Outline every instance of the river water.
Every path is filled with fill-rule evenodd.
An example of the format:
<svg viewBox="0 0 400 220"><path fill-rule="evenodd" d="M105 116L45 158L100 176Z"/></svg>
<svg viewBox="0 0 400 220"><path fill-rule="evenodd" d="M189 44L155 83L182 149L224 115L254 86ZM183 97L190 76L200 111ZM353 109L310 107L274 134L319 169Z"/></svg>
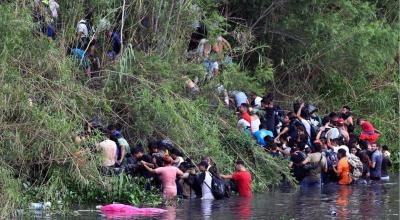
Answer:
<svg viewBox="0 0 400 220"><path fill-rule="evenodd" d="M158 216L148 217L140 217L138 216L127 219L160 219L164 220L183 219L225 219L229 220L238 219L338 219L399 219L399 177L395 176L388 182L373 183L366 185L340 186L332 183L324 186L321 190L308 189L310 190L287 188L283 187L270 192L258 193L251 199L235 197L229 199L213 201L196 199L192 200L184 200L174 207L165 207L169 211ZM107 219L96 212L81 212L79 216L68 218L69 219Z"/></svg>

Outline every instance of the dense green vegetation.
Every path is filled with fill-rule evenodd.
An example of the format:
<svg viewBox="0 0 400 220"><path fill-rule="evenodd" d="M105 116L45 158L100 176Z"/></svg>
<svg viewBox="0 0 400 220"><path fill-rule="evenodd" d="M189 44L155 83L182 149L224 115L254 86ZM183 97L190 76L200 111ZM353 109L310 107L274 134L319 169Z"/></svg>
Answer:
<svg viewBox="0 0 400 220"><path fill-rule="evenodd" d="M398 66L398 5L393 1L249 1L245 4L240 1L136 1L124 3L118 0L59 1L61 12L61 28L55 41L32 34L36 27L31 18L31 6L25 1L4 1L0 5L0 112L0 218L9 216L16 208L25 208L30 201L61 201L66 205L76 202L101 202L122 201L138 204L158 202L159 197L143 195L141 180L130 180L123 176L114 178L100 176L96 166L98 160L97 155L73 143L71 137L83 130L83 122L96 116L106 123L116 121L124 125L123 133L132 145L168 137L187 155L198 161L202 155L211 155L224 173L232 170L232 162L239 157L244 160L254 176L254 188L260 190L277 185L284 179L291 179L285 162L271 158L255 146L252 140L240 134L235 125L236 119L232 111L225 108L215 90L218 83L223 83L226 88L264 93L268 91L275 93L279 104L289 108L294 100L309 100L317 104L324 111L335 110L344 104L353 106L355 116L365 116L384 132L381 140L397 152L399 131L398 102L399 83ZM76 22L84 16L86 7L92 8L96 22L105 17L118 27L124 26L124 53L116 63L105 63L101 78L88 80L73 58L66 56L66 47L74 38ZM236 64L226 69L219 78L203 86L199 95L194 97L186 92L183 76L202 76L204 71L202 65L193 61L187 62L186 50L192 30L191 24L200 17L208 28L210 39L222 33L233 45ZM138 21L147 16L153 20L149 28L144 28ZM97 136L86 142L84 146L92 146L102 138ZM114 15L123 12L125 18L123 24ZM99 39L101 46L104 40L102 34ZM394 158L398 163L400 159L393 152Z"/></svg>

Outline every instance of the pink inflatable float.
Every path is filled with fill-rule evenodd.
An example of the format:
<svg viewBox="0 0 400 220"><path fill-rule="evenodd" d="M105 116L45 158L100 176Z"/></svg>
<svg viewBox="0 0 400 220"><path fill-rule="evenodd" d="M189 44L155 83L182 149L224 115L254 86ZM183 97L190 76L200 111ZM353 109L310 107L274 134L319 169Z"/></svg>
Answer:
<svg viewBox="0 0 400 220"><path fill-rule="evenodd" d="M137 215L146 216L152 216L160 214L166 212L167 210L156 208L138 208L133 206L121 204L109 204L111 205L106 205L101 207L100 209L102 214L106 216L108 218L125 217Z"/></svg>

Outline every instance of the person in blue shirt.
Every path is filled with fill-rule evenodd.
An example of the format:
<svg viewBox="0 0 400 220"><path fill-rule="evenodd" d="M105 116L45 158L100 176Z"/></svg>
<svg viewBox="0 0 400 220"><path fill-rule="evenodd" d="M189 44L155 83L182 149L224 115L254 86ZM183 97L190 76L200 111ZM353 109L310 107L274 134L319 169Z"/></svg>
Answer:
<svg viewBox="0 0 400 220"><path fill-rule="evenodd" d="M258 144L262 146L263 146L267 143L265 143L264 139L266 136L270 136L272 138L274 137L273 133L270 131L266 129L264 125L261 125L260 128L260 130L254 133L254 137L256 138Z"/></svg>
<svg viewBox="0 0 400 220"><path fill-rule="evenodd" d="M383 157L382 153L379 151L378 146L376 143L373 143L368 146L370 152L372 152L371 158L370 171L370 179L373 180L380 180L381 178L381 169Z"/></svg>
<svg viewBox="0 0 400 220"><path fill-rule="evenodd" d="M111 39L112 46L112 50L109 50L107 53L107 54L111 59L115 59L117 55L121 52L122 45L121 38L116 32L108 31L107 30L106 35L107 37Z"/></svg>
<svg viewBox="0 0 400 220"><path fill-rule="evenodd" d="M90 75L90 64L85 52L85 51L79 48L75 47L69 47L67 53L67 54L71 55L77 59L79 60L80 67L81 66L82 66L85 72L85 74Z"/></svg>

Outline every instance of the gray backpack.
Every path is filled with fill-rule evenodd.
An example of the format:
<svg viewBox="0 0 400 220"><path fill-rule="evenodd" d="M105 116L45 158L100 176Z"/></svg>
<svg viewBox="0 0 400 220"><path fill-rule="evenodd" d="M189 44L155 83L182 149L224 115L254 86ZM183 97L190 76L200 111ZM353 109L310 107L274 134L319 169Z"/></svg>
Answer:
<svg viewBox="0 0 400 220"><path fill-rule="evenodd" d="M348 158L348 162L351 168L350 170L350 174L349 175L354 179L352 180L357 180L362 176L363 170L363 164L357 156L351 155Z"/></svg>

